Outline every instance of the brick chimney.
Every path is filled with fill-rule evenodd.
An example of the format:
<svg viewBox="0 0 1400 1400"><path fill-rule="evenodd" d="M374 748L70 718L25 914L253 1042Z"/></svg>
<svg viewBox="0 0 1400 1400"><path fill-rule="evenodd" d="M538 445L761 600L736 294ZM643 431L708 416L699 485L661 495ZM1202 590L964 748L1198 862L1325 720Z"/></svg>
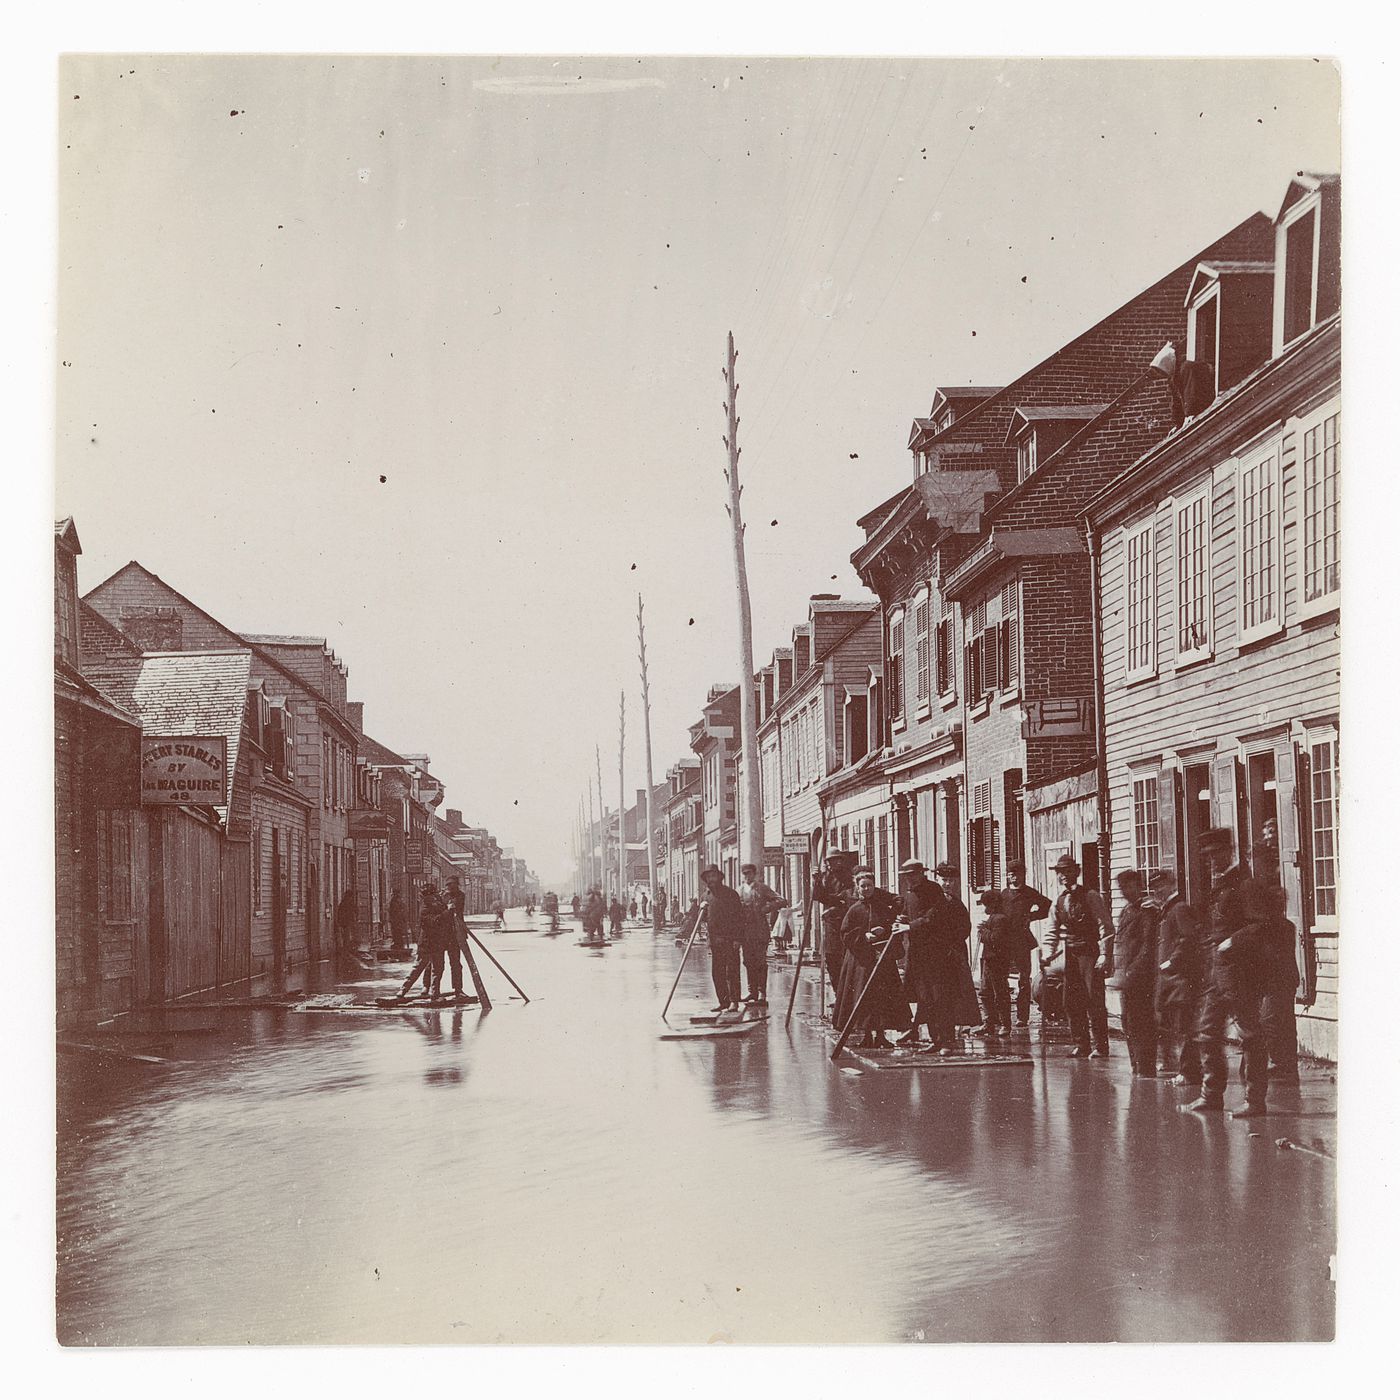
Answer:
<svg viewBox="0 0 1400 1400"><path fill-rule="evenodd" d="M364 702L346 702L347 718L358 735L364 735L363 718Z"/></svg>

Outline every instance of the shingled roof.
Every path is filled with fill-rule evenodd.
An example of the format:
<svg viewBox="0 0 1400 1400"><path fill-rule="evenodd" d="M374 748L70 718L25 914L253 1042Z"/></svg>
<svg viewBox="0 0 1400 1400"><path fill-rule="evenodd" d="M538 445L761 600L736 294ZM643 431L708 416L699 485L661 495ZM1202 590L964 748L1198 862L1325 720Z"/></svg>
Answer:
<svg viewBox="0 0 1400 1400"><path fill-rule="evenodd" d="M251 673L251 655L246 649L149 653L135 657L113 656L100 658L83 667L86 678L114 701L139 716L143 734L166 736L224 736L227 741L226 785L223 804L217 804L222 818L227 818Z"/></svg>

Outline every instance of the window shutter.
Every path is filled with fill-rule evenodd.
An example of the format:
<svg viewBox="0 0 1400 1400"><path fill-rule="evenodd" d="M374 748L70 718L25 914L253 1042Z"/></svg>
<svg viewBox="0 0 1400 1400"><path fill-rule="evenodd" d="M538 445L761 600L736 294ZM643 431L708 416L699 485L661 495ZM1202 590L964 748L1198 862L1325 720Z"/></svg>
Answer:
<svg viewBox="0 0 1400 1400"><path fill-rule="evenodd" d="M1159 860L1162 867L1170 867L1180 882L1182 877L1176 834L1177 827L1176 818L1177 804L1176 799L1179 774L1171 770L1161 770L1158 775L1158 797L1157 808Z"/></svg>
<svg viewBox="0 0 1400 1400"><path fill-rule="evenodd" d="M987 828L990 848L989 853L990 883L992 888L1000 888L1002 884L1000 859L1001 841L999 825L995 820L989 817L985 822Z"/></svg>
<svg viewBox="0 0 1400 1400"><path fill-rule="evenodd" d="M983 653L983 691L993 691L999 687L998 659L998 640L999 628L994 626L983 631L981 638Z"/></svg>
<svg viewBox="0 0 1400 1400"><path fill-rule="evenodd" d="M1236 762L1233 754L1216 754L1211 761L1212 809L1212 820L1216 826L1230 829L1236 836L1236 854L1238 854L1238 826L1236 796Z"/></svg>
<svg viewBox="0 0 1400 1400"><path fill-rule="evenodd" d="M1275 792L1279 850L1279 877L1288 895L1287 915L1294 925L1294 949L1295 965L1304 975L1304 985L1297 994L1305 995L1312 979L1304 970L1308 961L1305 944L1305 929L1306 923L1303 897L1304 873L1300 858L1300 832L1296 758L1296 751L1292 745L1285 745L1275 752Z"/></svg>
<svg viewBox="0 0 1400 1400"><path fill-rule="evenodd" d="M1315 912L1311 812L1312 777L1310 752L1304 749L1296 752L1296 784L1294 792L1301 896L1301 906L1297 938L1298 966L1302 974L1302 983L1297 998L1311 1006L1316 995L1316 968L1312 953L1312 927L1316 916Z"/></svg>
<svg viewBox="0 0 1400 1400"><path fill-rule="evenodd" d="M1019 684L1020 675L1019 668L1019 618L1013 614L1003 625L1006 632L1006 668L1008 688L1016 688Z"/></svg>

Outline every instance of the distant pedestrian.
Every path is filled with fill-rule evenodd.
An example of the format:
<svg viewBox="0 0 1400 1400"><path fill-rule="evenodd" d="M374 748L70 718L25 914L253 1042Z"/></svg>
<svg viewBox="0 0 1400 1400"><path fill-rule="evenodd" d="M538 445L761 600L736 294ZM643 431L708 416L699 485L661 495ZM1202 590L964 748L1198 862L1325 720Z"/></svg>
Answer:
<svg viewBox="0 0 1400 1400"><path fill-rule="evenodd" d="M644 922L649 918L650 908L648 895L643 891L640 900L640 917Z"/></svg>
<svg viewBox="0 0 1400 1400"><path fill-rule="evenodd" d="M740 955L743 930L743 907L738 893L724 883L721 870L711 865L701 872L700 878L706 889L704 904L712 958L712 976L718 1001L715 1012L736 1012L740 1010Z"/></svg>
<svg viewBox="0 0 1400 1400"><path fill-rule="evenodd" d="M502 904L498 901L494 908L495 923L493 927L497 930L503 930L505 927L505 913Z"/></svg>
<svg viewBox="0 0 1400 1400"><path fill-rule="evenodd" d="M664 887L657 890L656 903L656 921L658 925L663 927L667 924L668 894Z"/></svg>
<svg viewBox="0 0 1400 1400"><path fill-rule="evenodd" d="M1079 883L1080 866L1067 854L1058 860L1054 868L1062 890L1055 903L1048 944L1042 951L1042 964L1052 962L1064 947L1064 1002L1076 1047L1069 1053L1075 1057L1105 1058L1109 1052L1105 981L1113 969L1113 926L1101 895Z"/></svg>
<svg viewBox="0 0 1400 1400"><path fill-rule="evenodd" d="M989 888L978 896L984 915L978 926L978 942L981 967L982 1024L972 1032L995 1038L1001 1033L1011 1032L1011 1003L1009 978L1013 965L1014 939L1011 922L1004 912L1001 892Z"/></svg>
<svg viewBox="0 0 1400 1400"><path fill-rule="evenodd" d="M1174 871L1164 869L1154 872L1149 880L1149 891L1158 911L1158 931L1156 1003L1162 1069L1179 1085L1200 1086L1201 1069L1195 1037L1209 952L1196 916L1178 891Z"/></svg>
<svg viewBox="0 0 1400 1400"><path fill-rule="evenodd" d="M572 896L571 903L572 912L575 919L579 918L582 901L579 894L576 893Z"/></svg>
<svg viewBox="0 0 1400 1400"><path fill-rule="evenodd" d="M620 936L622 932L622 924L624 911L620 900L615 897L611 900L608 908L611 936Z"/></svg>
<svg viewBox="0 0 1400 1400"><path fill-rule="evenodd" d="M350 954L354 952L356 943L357 906L353 884L346 889L335 909L334 920L337 947L342 954Z"/></svg>
<svg viewBox="0 0 1400 1400"><path fill-rule="evenodd" d="M881 962L881 955L889 938L902 936L895 929L902 912L900 901L893 895L877 888L874 873L869 867L859 867L855 873L855 899L846 911L841 930L843 961L833 1022L844 1031L859 1006L859 1018L853 1027L864 1034L864 1045L869 1048L889 1048L887 1030L906 1032L910 1026L909 1005L893 960L893 952Z"/></svg>
<svg viewBox="0 0 1400 1400"><path fill-rule="evenodd" d="M1117 884L1124 903L1118 919L1113 949L1115 968L1113 981L1120 993L1121 1019L1134 1077L1153 1078L1157 1076L1158 1029L1156 1014L1156 998L1159 956L1159 913L1156 907L1146 901L1146 886L1141 872L1131 868L1117 875Z"/></svg>
<svg viewBox="0 0 1400 1400"><path fill-rule="evenodd" d="M1008 921L1010 929L1013 969L1017 977L1015 1005L1017 1026L1028 1026L1033 981L1032 954L1038 954L1039 940L1030 925L1048 916L1052 902L1041 892L1025 883L1025 864L1020 861L1011 861L1007 867L1007 886L1002 892L1002 911Z"/></svg>
<svg viewBox="0 0 1400 1400"><path fill-rule="evenodd" d="M638 916L638 907L636 899L634 898L630 900L628 908L628 917L632 920L636 920Z"/></svg>

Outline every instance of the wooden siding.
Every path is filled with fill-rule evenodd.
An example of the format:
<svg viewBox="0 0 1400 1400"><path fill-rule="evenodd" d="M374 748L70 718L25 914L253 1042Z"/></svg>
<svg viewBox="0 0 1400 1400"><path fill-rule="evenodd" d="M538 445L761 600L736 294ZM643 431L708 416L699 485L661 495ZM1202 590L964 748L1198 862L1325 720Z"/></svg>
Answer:
<svg viewBox="0 0 1400 1400"><path fill-rule="evenodd" d="M1102 543L1101 590L1105 728L1114 871L1134 865L1132 769L1177 763L1182 752L1201 762L1236 753L1239 741L1273 737L1282 760L1279 793L1291 779L1291 746L1306 723L1335 720L1339 709L1340 625L1336 612L1305 620L1301 615L1302 549L1299 418L1286 421L1280 439L1281 629L1272 636L1240 645L1238 531L1239 458L1199 462L1179 475L1172 493L1129 518L1130 527L1151 517L1154 525L1156 669L1152 677L1128 683L1125 667L1124 535L1121 529L1106 530ZM1207 659L1177 665L1176 628L1175 501L1208 482L1211 650ZM1335 1026L1304 1026L1303 1022L1336 1022L1336 937L1319 931L1314 938L1315 997L1300 1019L1300 1040L1315 1053L1335 1057ZM1298 838L1292 822L1281 817L1281 860L1291 919L1297 924L1301 916L1300 884L1294 861ZM1214 820L1235 827L1233 788L1214 791Z"/></svg>

